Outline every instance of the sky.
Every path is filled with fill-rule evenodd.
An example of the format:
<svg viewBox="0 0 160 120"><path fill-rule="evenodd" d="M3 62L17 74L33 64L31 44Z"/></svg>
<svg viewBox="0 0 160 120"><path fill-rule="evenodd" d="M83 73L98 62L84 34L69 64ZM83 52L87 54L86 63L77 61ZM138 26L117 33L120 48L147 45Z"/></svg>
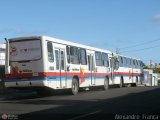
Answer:
<svg viewBox="0 0 160 120"><path fill-rule="evenodd" d="M40 35L44 35L78 43L95 47L108 50L115 52L116 51L123 55L141 59L144 63L149 64L151 60L154 63L160 63L160 0L0 0L0 41L1 43L5 42L3 38L8 38L25 36Z"/></svg>

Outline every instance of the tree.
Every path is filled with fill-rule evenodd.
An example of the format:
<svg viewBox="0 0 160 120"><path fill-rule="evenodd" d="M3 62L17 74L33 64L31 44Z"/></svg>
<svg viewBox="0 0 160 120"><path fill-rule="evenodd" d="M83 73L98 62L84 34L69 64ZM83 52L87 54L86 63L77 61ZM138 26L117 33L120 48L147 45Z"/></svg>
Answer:
<svg viewBox="0 0 160 120"><path fill-rule="evenodd" d="M160 73L160 68L158 67L159 68L154 67L156 68L151 68L147 66L144 66L143 69L148 69L153 70L153 73Z"/></svg>

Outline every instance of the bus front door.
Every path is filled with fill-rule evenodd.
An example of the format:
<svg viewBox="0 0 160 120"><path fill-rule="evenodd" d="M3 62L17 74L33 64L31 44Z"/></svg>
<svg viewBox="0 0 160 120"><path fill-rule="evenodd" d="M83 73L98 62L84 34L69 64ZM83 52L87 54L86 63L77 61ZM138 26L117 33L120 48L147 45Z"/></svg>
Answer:
<svg viewBox="0 0 160 120"><path fill-rule="evenodd" d="M56 69L57 73L58 72L59 79L58 83L59 83L60 88L66 88L67 87L66 83L67 85L66 79L66 75L65 66L66 68L65 59L65 50L63 49L56 49L55 52L56 67Z"/></svg>
<svg viewBox="0 0 160 120"><path fill-rule="evenodd" d="M89 54L87 55L88 57L88 69L90 73L91 79L89 84L93 85L97 84L95 82L95 75L94 71L95 73L94 69L95 69L94 63L94 59L93 54Z"/></svg>

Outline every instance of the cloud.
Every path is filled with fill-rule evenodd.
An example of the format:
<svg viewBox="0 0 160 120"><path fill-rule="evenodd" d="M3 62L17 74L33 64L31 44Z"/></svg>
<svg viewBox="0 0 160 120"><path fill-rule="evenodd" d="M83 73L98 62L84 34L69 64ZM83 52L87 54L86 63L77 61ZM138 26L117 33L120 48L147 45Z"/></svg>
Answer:
<svg viewBox="0 0 160 120"><path fill-rule="evenodd" d="M154 23L156 23L160 24L160 14L158 14L154 16L153 17L152 19Z"/></svg>

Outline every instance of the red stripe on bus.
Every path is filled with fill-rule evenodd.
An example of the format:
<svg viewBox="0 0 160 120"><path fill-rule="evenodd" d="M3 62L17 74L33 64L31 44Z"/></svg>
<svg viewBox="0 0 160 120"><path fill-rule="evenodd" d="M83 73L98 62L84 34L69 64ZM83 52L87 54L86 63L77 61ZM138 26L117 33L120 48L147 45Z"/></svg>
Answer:
<svg viewBox="0 0 160 120"><path fill-rule="evenodd" d="M57 72L39 72L38 74L37 72L37 76L41 77L54 76L58 77L59 76L70 76L70 77L74 76L78 76L82 77L82 73L78 72L61 72L63 73ZM34 76L33 74L35 73L15 73L17 74L13 73L15 74L6 74L5 77L8 78L27 78L32 77ZM95 76L99 77L104 76L111 76L111 73L93 73L95 72L91 73L90 72L88 73L84 73L83 75L84 77L89 76ZM137 75L138 76L143 74L144 73L139 73L123 72L114 72L114 75L126 75L130 76L135 75L133 76ZM35 76L36 77L36 75Z"/></svg>
<svg viewBox="0 0 160 120"><path fill-rule="evenodd" d="M39 73L39 76L61 76L59 75L64 76L77 76L75 75L79 76L83 76L82 75L82 73L78 72L68 72L64 73L66 72L61 73L57 72L43 72ZM96 75L97 76L109 76L110 74L111 73L84 73L83 75L86 76L91 76L91 74L93 75L92 76Z"/></svg>
<svg viewBox="0 0 160 120"><path fill-rule="evenodd" d="M115 75L142 75L144 73L140 72L142 73L138 73L126 72L114 72Z"/></svg>

